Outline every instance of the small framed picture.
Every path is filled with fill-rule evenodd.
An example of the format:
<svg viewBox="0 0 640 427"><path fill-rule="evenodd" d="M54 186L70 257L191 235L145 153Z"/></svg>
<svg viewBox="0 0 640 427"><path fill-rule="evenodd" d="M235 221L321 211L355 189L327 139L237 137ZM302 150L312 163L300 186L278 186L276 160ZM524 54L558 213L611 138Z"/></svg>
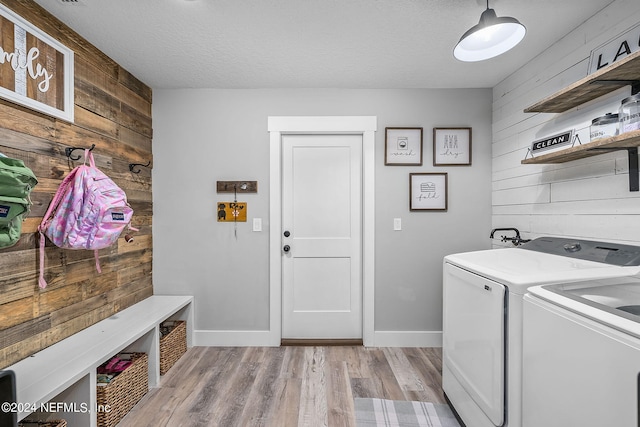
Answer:
<svg viewBox="0 0 640 427"><path fill-rule="evenodd" d="M422 165L423 128L387 127L385 130L385 165L405 165L418 166Z"/></svg>
<svg viewBox="0 0 640 427"><path fill-rule="evenodd" d="M448 207L448 188L448 173L410 173L410 211L421 211L425 210L438 211L447 211Z"/></svg>
<svg viewBox="0 0 640 427"><path fill-rule="evenodd" d="M472 133L470 127L462 127L458 128L433 128L433 166L439 166L471 165L472 153Z"/></svg>

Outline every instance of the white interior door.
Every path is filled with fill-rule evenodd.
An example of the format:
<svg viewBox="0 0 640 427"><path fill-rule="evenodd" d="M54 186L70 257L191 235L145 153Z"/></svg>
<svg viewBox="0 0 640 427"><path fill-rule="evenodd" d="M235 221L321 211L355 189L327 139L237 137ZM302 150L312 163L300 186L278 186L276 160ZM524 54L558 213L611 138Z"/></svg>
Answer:
<svg viewBox="0 0 640 427"><path fill-rule="evenodd" d="M362 135L317 135L282 135L282 142L282 272L283 288L282 339L357 339L362 337Z"/></svg>

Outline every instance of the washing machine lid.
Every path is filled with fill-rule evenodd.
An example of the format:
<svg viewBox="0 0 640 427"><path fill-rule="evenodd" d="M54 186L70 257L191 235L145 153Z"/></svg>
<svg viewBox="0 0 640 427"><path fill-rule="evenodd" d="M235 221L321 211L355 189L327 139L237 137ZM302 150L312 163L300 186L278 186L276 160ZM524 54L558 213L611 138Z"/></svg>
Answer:
<svg viewBox="0 0 640 427"><path fill-rule="evenodd" d="M640 339L640 276L600 279L567 283L561 283L532 287L529 291L532 298L540 298L581 315L634 336Z"/></svg>
<svg viewBox="0 0 640 427"><path fill-rule="evenodd" d="M508 286L510 292L524 294L530 286L553 283L577 281L613 277L622 277L640 274L640 265L615 265L607 262L608 258L620 259L619 255L640 261L640 247L621 245L624 249L617 249L614 244L584 241L572 241L565 239L544 237L533 241L523 247L495 249L455 254L444 257L446 262ZM600 260L581 259L582 256ZM636 248L637 256L630 248ZM546 253L547 249L556 253ZM560 251L567 252L560 255Z"/></svg>

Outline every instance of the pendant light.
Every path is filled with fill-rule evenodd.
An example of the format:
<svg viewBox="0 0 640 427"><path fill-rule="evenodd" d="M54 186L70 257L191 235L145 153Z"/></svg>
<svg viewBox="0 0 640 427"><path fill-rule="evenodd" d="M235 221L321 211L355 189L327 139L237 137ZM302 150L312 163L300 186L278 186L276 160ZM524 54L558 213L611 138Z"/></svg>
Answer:
<svg viewBox="0 0 640 427"><path fill-rule="evenodd" d="M499 55L509 50L517 45L524 37L527 29L516 19L511 17L498 17L493 9L489 9L489 1L487 0L487 8L481 15L479 23L464 33L460 40L454 49L454 56L459 60L467 62L473 62L485 60Z"/></svg>

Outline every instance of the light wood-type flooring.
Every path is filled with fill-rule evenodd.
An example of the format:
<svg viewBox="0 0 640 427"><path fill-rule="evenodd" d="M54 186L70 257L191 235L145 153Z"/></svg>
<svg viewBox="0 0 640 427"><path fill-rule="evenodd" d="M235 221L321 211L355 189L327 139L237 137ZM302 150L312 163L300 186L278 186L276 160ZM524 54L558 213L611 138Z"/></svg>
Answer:
<svg viewBox="0 0 640 427"><path fill-rule="evenodd" d="M441 385L441 348L367 348L360 346L284 347L192 347L162 378L160 387L151 389L117 427L208 426L237 427L270 426L274 427L301 426L355 427L354 398L361 397L381 398L395 400L413 400L445 403Z"/></svg>

